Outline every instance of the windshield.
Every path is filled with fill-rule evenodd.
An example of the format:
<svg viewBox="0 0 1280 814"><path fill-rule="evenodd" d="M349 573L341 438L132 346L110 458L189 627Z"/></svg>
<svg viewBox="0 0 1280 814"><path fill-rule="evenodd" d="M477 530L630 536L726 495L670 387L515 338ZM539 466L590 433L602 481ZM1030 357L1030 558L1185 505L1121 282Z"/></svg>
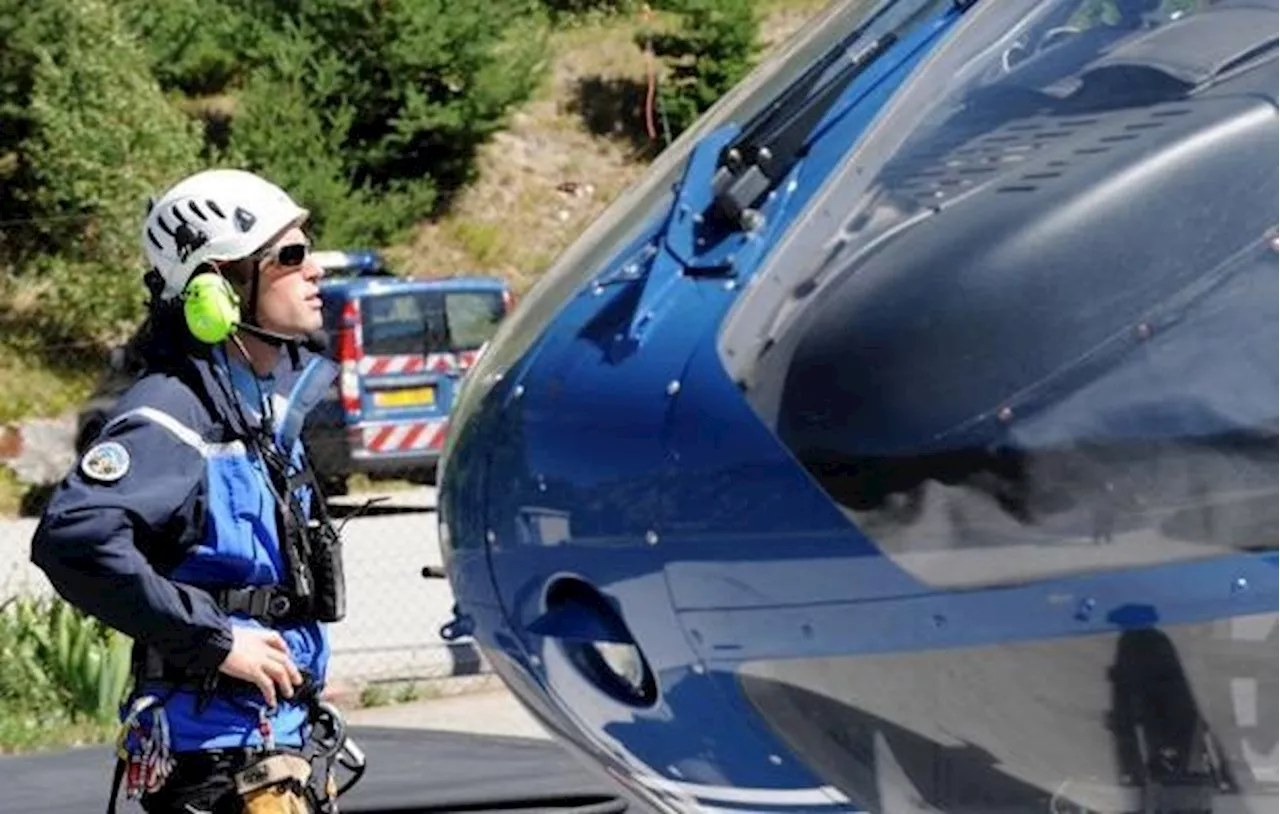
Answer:
<svg viewBox="0 0 1280 814"><path fill-rule="evenodd" d="M1277 6L1274 0L1002 0L977 4L890 105L772 254L727 318L720 337L721 360L757 413L857 527L898 563L928 584L969 586L1274 548L1277 498L1276 62Z"/></svg>
<svg viewBox="0 0 1280 814"><path fill-rule="evenodd" d="M387 355L474 351L491 339L503 317L504 309L501 293L497 291L418 291L380 294L367 296L361 302L363 348L366 355Z"/></svg>
<svg viewBox="0 0 1280 814"><path fill-rule="evenodd" d="M500 377L525 354L545 326L576 291L613 260L654 231L656 222L670 207L673 199L672 185L681 174L692 149L709 133L731 120L745 126L774 103L785 88L794 83L821 58L887 7L893 10L876 18L876 28L865 33L872 38L878 29L889 30L922 6L943 7L945 0L848 0L834 3L812 19L793 38L758 65L747 78L717 102L711 109L662 153L642 180L622 195L551 266L504 324L468 379L455 408L458 426ZM818 77L819 86L828 79L829 70Z"/></svg>

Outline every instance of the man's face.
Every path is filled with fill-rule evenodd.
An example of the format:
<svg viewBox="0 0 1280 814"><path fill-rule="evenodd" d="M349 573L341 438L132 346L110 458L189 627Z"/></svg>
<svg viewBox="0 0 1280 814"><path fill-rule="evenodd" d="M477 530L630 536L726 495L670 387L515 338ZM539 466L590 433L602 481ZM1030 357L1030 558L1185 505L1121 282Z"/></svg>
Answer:
<svg viewBox="0 0 1280 814"><path fill-rule="evenodd" d="M293 227L282 234L263 252L267 257L261 262L257 315L261 327L274 332L295 335L319 330L322 326L321 304L318 283L324 272L311 257L307 238L301 228ZM297 259L302 254L301 262L289 266L288 261ZM308 247L304 253L298 246Z"/></svg>

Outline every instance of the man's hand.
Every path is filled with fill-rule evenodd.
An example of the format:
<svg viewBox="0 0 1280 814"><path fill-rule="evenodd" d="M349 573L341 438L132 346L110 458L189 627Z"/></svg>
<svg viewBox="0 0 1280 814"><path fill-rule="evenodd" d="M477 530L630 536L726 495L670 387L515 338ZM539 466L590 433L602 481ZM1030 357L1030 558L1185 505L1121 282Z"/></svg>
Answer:
<svg viewBox="0 0 1280 814"><path fill-rule="evenodd" d="M301 674L289 655L287 647L281 635L275 631L236 626L232 627L233 640L232 649L219 667L219 671L231 677L255 684L262 692L269 707L275 708L277 701L277 686L284 698L293 698L294 687L302 683Z"/></svg>

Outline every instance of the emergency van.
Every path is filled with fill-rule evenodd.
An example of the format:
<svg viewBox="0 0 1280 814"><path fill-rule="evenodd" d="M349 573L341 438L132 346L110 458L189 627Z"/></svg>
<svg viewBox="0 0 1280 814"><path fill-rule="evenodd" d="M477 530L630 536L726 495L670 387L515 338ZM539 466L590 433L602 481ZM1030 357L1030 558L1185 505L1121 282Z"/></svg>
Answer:
<svg viewBox="0 0 1280 814"><path fill-rule="evenodd" d="M356 472L433 482L437 460L442 450L451 408L463 378L514 303L510 288L500 279L484 276L408 279L390 274L380 256L372 252L319 252L314 257L327 271L321 283L324 325L329 341L328 353L342 368L330 398L313 410L303 433L314 465L331 493L341 490L344 476Z"/></svg>

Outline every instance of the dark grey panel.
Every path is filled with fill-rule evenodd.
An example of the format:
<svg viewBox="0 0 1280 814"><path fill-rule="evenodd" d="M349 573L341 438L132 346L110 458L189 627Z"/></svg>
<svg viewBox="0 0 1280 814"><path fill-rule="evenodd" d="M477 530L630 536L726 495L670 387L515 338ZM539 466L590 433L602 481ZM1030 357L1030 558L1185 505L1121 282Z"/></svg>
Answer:
<svg viewBox="0 0 1280 814"><path fill-rule="evenodd" d="M876 814L933 811L949 814L1035 812L1142 812L1146 814L1274 812L1277 804L1277 616L1266 614L1206 624L946 651L750 663L739 671L742 690L772 729L827 781Z"/></svg>

